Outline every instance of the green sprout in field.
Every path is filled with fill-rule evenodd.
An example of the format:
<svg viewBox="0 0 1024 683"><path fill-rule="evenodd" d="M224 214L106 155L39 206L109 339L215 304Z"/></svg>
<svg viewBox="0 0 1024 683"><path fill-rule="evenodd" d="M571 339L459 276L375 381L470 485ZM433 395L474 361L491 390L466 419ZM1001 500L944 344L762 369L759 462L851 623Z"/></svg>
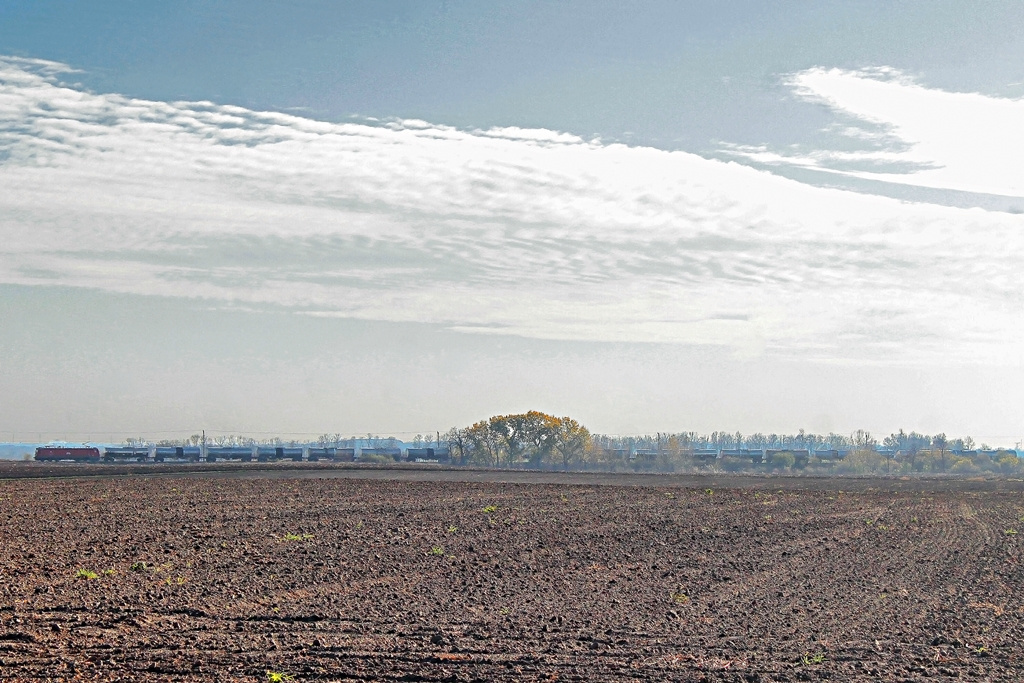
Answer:
<svg viewBox="0 0 1024 683"><path fill-rule="evenodd" d="M1014 529L1010 528L1011 529L1005 529L1004 534L1009 536L1016 535L1017 535L1018 532Z"/></svg>
<svg viewBox="0 0 1024 683"><path fill-rule="evenodd" d="M95 572L83 568L79 568L76 573L76 578L82 579L91 580L99 578L99 575Z"/></svg>
<svg viewBox="0 0 1024 683"><path fill-rule="evenodd" d="M294 680L294 677L288 674L280 672L268 671L266 673L268 683L285 683L283 682Z"/></svg>
<svg viewBox="0 0 1024 683"><path fill-rule="evenodd" d="M112 568L110 568L102 571L101 573L106 576L112 576L116 574L116 570Z"/></svg>
<svg viewBox="0 0 1024 683"><path fill-rule="evenodd" d="M284 541L296 542L307 541L314 539L314 534L306 533L302 534L287 533L282 537Z"/></svg>
<svg viewBox="0 0 1024 683"><path fill-rule="evenodd" d="M144 572L148 569L146 562L142 561L138 561L133 563L129 568L131 572Z"/></svg>
<svg viewBox="0 0 1024 683"><path fill-rule="evenodd" d="M705 493L710 496L714 495L713 494L713 490L710 488L706 489L705 488Z"/></svg>
<svg viewBox="0 0 1024 683"><path fill-rule="evenodd" d="M802 658L802 663L805 665L815 665L820 664L824 662L826 658L825 654L820 652L814 654L806 653Z"/></svg>
<svg viewBox="0 0 1024 683"><path fill-rule="evenodd" d="M454 525L449 525L448 529L448 533L454 534L458 531L458 527Z"/></svg>
<svg viewBox="0 0 1024 683"><path fill-rule="evenodd" d="M497 512L498 508L496 505L488 505L482 509L483 512L487 514L491 514Z"/></svg>
<svg viewBox="0 0 1024 683"><path fill-rule="evenodd" d="M680 605L688 603L690 599L688 595L681 591L676 591L671 593L670 594L671 600L675 603Z"/></svg>
<svg viewBox="0 0 1024 683"><path fill-rule="evenodd" d="M431 555L440 556L444 556L444 549L439 546L433 546L430 552Z"/></svg>

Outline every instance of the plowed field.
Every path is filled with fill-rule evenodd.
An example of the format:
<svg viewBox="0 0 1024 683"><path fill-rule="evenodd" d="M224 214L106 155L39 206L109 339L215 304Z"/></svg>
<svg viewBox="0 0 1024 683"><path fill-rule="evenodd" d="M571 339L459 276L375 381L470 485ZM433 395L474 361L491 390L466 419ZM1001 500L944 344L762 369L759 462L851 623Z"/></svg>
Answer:
<svg viewBox="0 0 1024 683"><path fill-rule="evenodd" d="M716 486L619 486L314 478L162 478L0 480L0 680L251 680L338 681L361 680L491 681L711 680L718 681L1020 679L1024 674L1024 572L1021 567L1024 503L1019 484L983 486L866 484L771 482Z"/></svg>

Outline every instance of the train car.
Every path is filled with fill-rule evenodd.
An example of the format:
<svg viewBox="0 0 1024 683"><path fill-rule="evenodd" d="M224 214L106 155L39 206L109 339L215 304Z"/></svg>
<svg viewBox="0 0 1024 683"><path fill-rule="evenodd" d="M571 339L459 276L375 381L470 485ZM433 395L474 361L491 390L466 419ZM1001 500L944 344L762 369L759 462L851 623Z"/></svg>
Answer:
<svg viewBox="0 0 1024 683"><path fill-rule="evenodd" d="M200 460L201 450L197 445L192 447L172 446L157 446L154 452L154 458L156 462L163 462L167 460L197 462Z"/></svg>
<svg viewBox="0 0 1024 683"><path fill-rule="evenodd" d="M146 462L149 455L149 448L145 446L123 446L119 447L104 447L103 461L108 462L113 462L121 460L133 460L137 462Z"/></svg>
<svg viewBox="0 0 1024 683"><path fill-rule="evenodd" d="M760 449L739 448L735 449L722 449L720 452L720 457L723 461L727 460L733 463L749 461L750 464L755 465L763 464L764 458L764 451Z"/></svg>
<svg viewBox="0 0 1024 683"><path fill-rule="evenodd" d="M714 449L696 449L692 451L692 456L695 461L704 463L716 461L719 457L719 451Z"/></svg>
<svg viewBox="0 0 1024 683"><path fill-rule="evenodd" d="M722 458L730 457L744 460L748 460L753 464L761 464L764 459L764 452L759 449L737 448L739 449L725 449L721 450L720 454Z"/></svg>
<svg viewBox="0 0 1024 683"><path fill-rule="evenodd" d="M240 447L232 446L213 446L207 447L206 462L215 462L218 460L240 460L244 462L250 462L253 458L253 448L249 446Z"/></svg>
<svg viewBox="0 0 1024 683"><path fill-rule="evenodd" d="M435 461L434 448L417 448L413 447L407 449L405 460L408 462L431 462Z"/></svg>
<svg viewBox="0 0 1024 683"><path fill-rule="evenodd" d="M838 449L822 449L814 452L814 457L815 457L824 462L833 462L842 459L844 455Z"/></svg>
<svg viewBox="0 0 1024 683"><path fill-rule="evenodd" d="M309 447L307 457L309 462L315 462L322 459L329 460L334 460L338 449L331 447L313 447Z"/></svg>
<svg viewBox="0 0 1024 683"><path fill-rule="evenodd" d="M308 461L313 462L321 460L329 460L335 462L353 462L355 458L355 448L310 447L308 450Z"/></svg>
<svg viewBox="0 0 1024 683"><path fill-rule="evenodd" d="M48 445L36 447L35 456L35 461L54 462L61 461L84 462L96 463L101 461L101 454L99 448L92 446Z"/></svg>
<svg viewBox="0 0 1024 683"><path fill-rule="evenodd" d="M257 448L257 457L258 461L263 462L285 460L291 460L295 462L302 462L303 452L303 447L276 447L262 446Z"/></svg>
<svg viewBox="0 0 1024 683"><path fill-rule="evenodd" d="M406 462L437 463L446 463L449 459L449 453L447 449L429 447L425 448L408 448L406 451Z"/></svg>
<svg viewBox="0 0 1024 683"><path fill-rule="evenodd" d="M285 447L278 449L278 455L279 459L287 459L296 462L302 462L304 451L304 447Z"/></svg>
<svg viewBox="0 0 1024 683"><path fill-rule="evenodd" d="M427 448L408 448L406 451L406 461L411 462L437 463L444 464L450 462L450 451L446 448L437 448L429 447Z"/></svg>

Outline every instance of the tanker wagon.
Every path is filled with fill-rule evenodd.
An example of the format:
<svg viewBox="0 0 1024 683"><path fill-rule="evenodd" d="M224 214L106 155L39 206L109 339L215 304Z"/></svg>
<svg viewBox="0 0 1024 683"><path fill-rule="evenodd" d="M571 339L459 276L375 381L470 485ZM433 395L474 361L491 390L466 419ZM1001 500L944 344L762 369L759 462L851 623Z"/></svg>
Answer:
<svg viewBox="0 0 1024 683"><path fill-rule="evenodd" d="M108 462L134 460L138 462L146 462L149 454L149 448L145 446L119 446L113 447L109 446L104 448L103 461Z"/></svg>
<svg viewBox="0 0 1024 683"><path fill-rule="evenodd" d="M253 458L253 448L250 446L209 446L206 450L206 462L215 462L219 460L239 460L245 462L250 462Z"/></svg>
<svg viewBox="0 0 1024 683"><path fill-rule="evenodd" d="M311 463L323 459L336 462L353 462L355 458L355 448L318 447L310 447L308 450L308 459Z"/></svg>
<svg viewBox="0 0 1024 683"><path fill-rule="evenodd" d="M200 462L201 449L197 446L157 446L154 451L155 461L159 463L168 460L196 462Z"/></svg>
<svg viewBox="0 0 1024 683"><path fill-rule="evenodd" d="M36 447L34 460L50 462L65 461L96 463L101 461L100 448L92 446L70 446L49 445Z"/></svg>
<svg viewBox="0 0 1024 683"><path fill-rule="evenodd" d="M257 448L257 458L259 462L266 462L283 460L287 459L296 462L301 462L303 455L303 447L261 446Z"/></svg>

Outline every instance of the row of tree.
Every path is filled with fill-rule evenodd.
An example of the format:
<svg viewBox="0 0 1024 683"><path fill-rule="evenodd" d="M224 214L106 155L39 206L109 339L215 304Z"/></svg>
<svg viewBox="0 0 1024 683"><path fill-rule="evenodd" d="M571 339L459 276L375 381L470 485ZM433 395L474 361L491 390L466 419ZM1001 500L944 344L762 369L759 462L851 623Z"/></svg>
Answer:
<svg viewBox="0 0 1024 683"><path fill-rule="evenodd" d="M851 452L840 462L835 464L834 471L838 473L875 474L947 473L958 474L1019 474L1024 471L1024 461L1015 452L1001 449L995 450L953 450L949 448L928 447L924 448L895 451L880 451L873 449L862 449Z"/></svg>
<svg viewBox="0 0 1024 683"><path fill-rule="evenodd" d="M936 446L956 451L971 451L977 446L970 436L959 438L947 438L944 433L932 436L901 430L884 438L881 443L868 431L858 430L848 435L835 433L821 434L807 433L801 430L796 434L756 433L744 435L740 432L715 431L708 434L693 432L663 433L641 436L617 436L595 434L593 438L598 447L613 450L655 450L659 451L752 449L765 450L831 450L850 451L862 448L875 448L880 445L891 450L913 450L918 451L932 447L934 441ZM991 450L987 444L981 444L980 449Z"/></svg>

